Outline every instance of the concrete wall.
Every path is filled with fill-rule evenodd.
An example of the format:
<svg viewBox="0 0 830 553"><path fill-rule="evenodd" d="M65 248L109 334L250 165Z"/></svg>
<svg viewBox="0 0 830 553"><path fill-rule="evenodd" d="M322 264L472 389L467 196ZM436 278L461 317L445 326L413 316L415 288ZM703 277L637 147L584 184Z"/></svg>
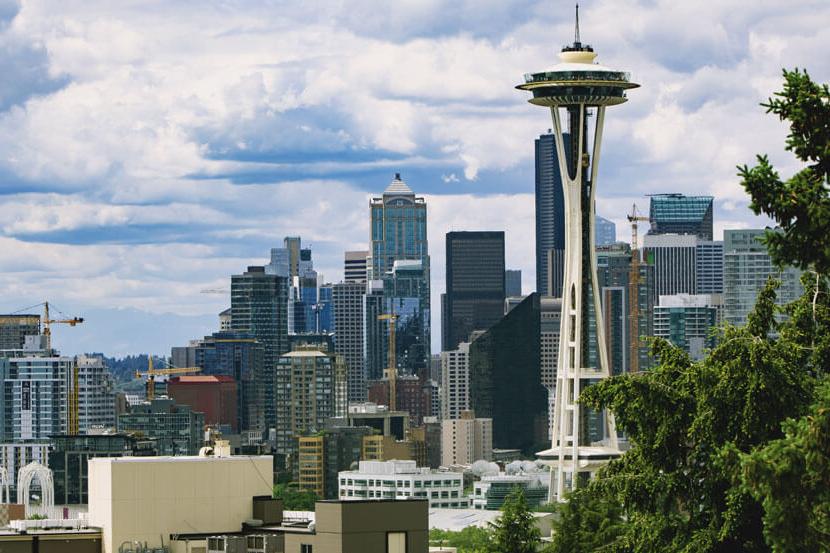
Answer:
<svg viewBox="0 0 830 553"><path fill-rule="evenodd" d="M54 533L41 535L0 535L0 552L5 553L101 553L101 536L97 534Z"/></svg>
<svg viewBox="0 0 830 553"><path fill-rule="evenodd" d="M221 533L238 531L243 521L252 518L252 497L272 494L272 456L237 456L228 458L198 457L97 458L89 460L89 524L104 529L103 553L114 553L123 541L139 541L154 546L169 544L169 534L188 533Z"/></svg>

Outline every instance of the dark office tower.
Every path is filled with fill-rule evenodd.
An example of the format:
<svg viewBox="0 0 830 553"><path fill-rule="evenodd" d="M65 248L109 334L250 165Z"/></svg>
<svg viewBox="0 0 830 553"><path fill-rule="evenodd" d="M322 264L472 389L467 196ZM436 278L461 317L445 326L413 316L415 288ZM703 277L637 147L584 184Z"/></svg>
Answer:
<svg viewBox="0 0 830 553"><path fill-rule="evenodd" d="M367 263L368 251L346 251L344 257L344 281L347 283L365 283L367 280Z"/></svg>
<svg viewBox="0 0 830 553"><path fill-rule="evenodd" d="M262 397L265 429L273 428L276 422L275 401L275 372L279 357L288 351L288 328L287 319L288 291L288 278L277 275L266 274L264 266L251 266L245 273L231 276L231 327L234 332L249 332L263 347L263 369L257 379L257 388L262 391Z"/></svg>
<svg viewBox="0 0 830 553"><path fill-rule="evenodd" d="M564 198L561 180L559 174L554 135L549 132L535 140L535 210L536 232L536 291L545 296L561 296L561 278L553 278L554 286L558 285L558 289L550 290L549 285L549 271L553 270L561 274L564 270L565 227Z"/></svg>
<svg viewBox="0 0 830 553"><path fill-rule="evenodd" d="M361 402L366 401L367 395L366 378L364 358L364 299L366 295L366 287L365 283L354 282L338 283L333 286L333 301L335 344L334 352L344 357L347 369L348 398L350 402Z"/></svg>
<svg viewBox="0 0 830 553"><path fill-rule="evenodd" d="M484 231L468 232L450 232L446 234L446 295L442 307L447 312L441 315L446 324L442 329L442 351L453 351L460 342L468 341L470 333L474 330L486 330L500 319L504 311L505 285L505 251L503 231Z"/></svg>
<svg viewBox="0 0 830 553"><path fill-rule="evenodd" d="M518 297L522 295L522 270L507 269L505 272L505 297Z"/></svg>
<svg viewBox="0 0 830 553"><path fill-rule="evenodd" d="M661 194L651 196L649 220L651 226L648 234L693 234L704 240L713 241L713 196L686 196L682 194Z"/></svg>
<svg viewBox="0 0 830 553"><path fill-rule="evenodd" d="M252 334L246 332L220 331L204 338L195 344L183 347L172 347L171 352L174 367L200 367L202 376L232 377L237 385L237 420L235 426L241 431L264 430L264 403L261 388L257 385L264 379L264 347Z"/></svg>
<svg viewBox="0 0 830 553"><path fill-rule="evenodd" d="M540 294L532 293L487 331L472 342L469 351L470 407L478 417L493 419L493 447L501 449L521 449L526 455L533 455L544 443L547 438L547 393L541 381L541 315Z"/></svg>
<svg viewBox="0 0 830 553"><path fill-rule="evenodd" d="M7 315L0 315L0 350L13 349L23 349L26 336L36 336L41 334L40 327L40 316L36 314L9 314Z"/></svg>

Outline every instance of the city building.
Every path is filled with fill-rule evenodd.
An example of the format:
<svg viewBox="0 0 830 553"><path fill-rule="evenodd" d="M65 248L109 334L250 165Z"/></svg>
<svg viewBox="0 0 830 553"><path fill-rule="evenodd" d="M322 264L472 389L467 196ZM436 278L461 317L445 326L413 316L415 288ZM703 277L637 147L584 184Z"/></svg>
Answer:
<svg viewBox="0 0 830 553"><path fill-rule="evenodd" d="M277 403L276 452L283 454L293 454L296 450L298 437L324 429L329 419L346 416L347 411L346 368L343 359L338 355L325 352L314 346L307 346L285 354L279 358L277 372Z"/></svg>
<svg viewBox="0 0 830 553"><path fill-rule="evenodd" d="M541 310L539 294L533 293L511 310L499 321L470 344L469 353L469 393L470 408L479 416L493 420L493 447L507 449L520 449L529 455L537 451L547 439L547 417L548 403L546 389L542 386L541 367Z"/></svg>
<svg viewBox="0 0 830 553"><path fill-rule="evenodd" d="M344 501L387 499L406 500L412 498L427 499L431 508L467 508L469 504L463 493L463 477L456 473L435 471L428 468L419 468L413 460L393 460L391 461L360 461L358 469L339 472L339 498Z"/></svg>
<svg viewBox="0 0 830 553"><path fill-rule="evenodd" d="M548 479L547 473L533 474L522 474L510 475L502 473L498 475L482 476L481 480L474 482L472 500L473 508L479 510L493 510L497 511L501 509L507 497L517 488L522 489L527 504L532 509L546 503L549 492L548 487L540 478Z"/></svg>
<svg viewBox="0 0 830 553"><path fill-rule="evenodd" d="M205 425L205 418L203 413L193 411L188 405L177 405L174 400L167 398L156 398L149 402L145 402L132 406L128 413L119 415L117 421L119 432L135 434L139 436L155 439L159 455L195 455L203 445L203 432Z"/></svg>
<svg viewBox="0 0 830 553"><path fill-rule="evenodd" d="M617 242L616 237L616 226L614 222L597 215L595 218L595 246L608 246Z"/></svg>
<svg viewBox="0 0 830 553"><path fill-rule="evenodd" d="M655 302L660 295L695 294L697 287L697 248L699 240L695 234L648 234L643 237L643 249L645 262L653 267L654 275L654 285L653 294Z"/></svg>
<svg viewBox="0 0 830 553"><path fill-rule="evenodd" d="M254 456L192 457L137 457L95 458L89 460L89 523L103 529L104 536L103 553L116 553L124 542L148 543L157 548L169 544L171 534L205 533L211 535L239 531L244 521L254 519L254 497L271 497L273 491L272 460L271 456Z"/></svg>
<svg viewBox="0 0 830 553"><path fill-rule="evenodd" d="M322 433L324 441L322 465L324 472L324 479L323 494L319 497L327 499L337 499L338 475L340 471L353 469L360 460L363 447L363 438L373 435L376 431L368 427L354 427L335 425L328 428Z"/></svg>
<svg viewBox="0 0 830 553"><path fill-rule="evenodd" d="M723 306L723 297L718 294L706 294L696 295L680 294L672 296L660 296L658 305L654 308L654 336L666 339L689 353L692 358L698 360L703 358L706 349L712 349L715 345L715 337L712 333L713 328L720 322L720 317Z"/></svg>
<svg viewBox="0 0 830 553"><path fill-rule="evenodd" d="M561 296L561 279L553 278L554 283L559 285L559 289L550 289L551 270L549 258L554 257L550 252L563 252L565 248L565 211L563 189L558 164L554 134L549 129L548 133L540 135L535 141L535 179L536 291L543 296ZM561 265L554 263L554 271ZM559 270L565 269L563 264Z"/></svg>
<svg viewBox="0 0 830 553"><path fill-rule="evenodd" d="M364 300L366 293L366 282L352 281L334 285L332 290L335 340L334 351L343 357L347 368L348 400L352 402L361 402L367 400L367 378L364 360ZM364 281L365 279L365 256L364 259Z"/></svg>
<svg viewBox="0 0 830 553"><path fill-rule="evenodd" d="M441 382L441 419L458 419L461 412L470 410L469 391L469 358L470 342L461 342L455 350L441 352L442 373Z"/></svg>
<svg viewBox="0 0 830 553"><path fill-rule="evenodd" d="M446 292L442 306L442 319L446 324L442 326L442 351L453 351L460 342L468 341L471 332L475 330L486 330L502 317L505 294L505 236L503 231L454 231L446 234Z"/></svg>
<svg viewBox="0 0 830 553"><path fill-rule="evenodd" d="M413 444L409 439L399 440L392 436L384 436L377 434L373 434L364 437L362 441L361 460L373 460L377 461L398 460L417 460L416 458L420 452L417 444Z"/></svg>
<svg viewBox="0 0 830 553"><path fill-rule="evenodd" d="M235 421L232 427L241 431L261 431L264 427L264 390L256 384L264 382L264 347L251 332L219 331L185 347L172 347L171 353L173 367L201 367L201 376L230 377L235 381L237 393Z"/></svg>
<svg viewBox="0 0 830 553"><path fill-rule="evenodd" d="M673 194L656 194L651 196L649 218L650 228L648 234L685 234L694 235L703 240L713 241L713 196L686 196L682 194L671 193Z"/></svg>
<svg viewBox="0 0 830 553"><path fill-rule="evenodd" d="M722 294L724 282L724 246L722 241L707 241L701 240L697 242L696 257L696 294Z"/></svg>
<svg viewBox="0 0 830 553"><path fill-rule="evenodd" d="M551 114L558 167L551 168L558 173L562 184L565 210L564 271L562 290L563 315L561 321L556 392L556 409L552 448L539 454L540 459L551 467L551 497L562 499L566 491L576 488L581 480L590 476L610 459L620 455L613 417L607 410L595 414L579 403L579 390L590 381L611 377L598 294L595 247L595 197L597 186L598 158L606 107L626 102L626 91L640 86L630 81L627 73L616 71L595 63L595 50L579 40L578 18L574 43L563 48L559 55L560 63L548 71L525 74L525 81L516 88L532 93L530 102L545 108ZM479 337L471 349L471 384L476 373L474 350ZM561 113L567 111L566 129L562 126ZM600 422L592 429L586 422L592 419ZM476 387L471 385L471 397L476 398ZM556 295L546 290L543 295Z"/></svg>
<svg viewBox="0 0 830 553"><path fill-rule="evenodd" d="M261 430L274 428L276 423L275 372L279 356L288 351L288 277L266 273L264 267L250 266L245 273L231 276L231 305L232 315L231 326L233 331L251 334L262 346L262 369L259 374L255 374L255 388L261 391L256 400L263 402L257 407L263 414L264 426Z"/></svg>
<svg viewBox="0 0 830 553"><path fill-rule="evenodd" d="M78 428L81 433L97 428L115 428L115 402L114 379L105 363L102 355L79 355L74 358L75 368L77 372L78 394Z"/></svg>
<svg viewBox="0 0 830 553"><path fill-rule="evenodd" d="M760 229L724 230L724 320L735 326L745 326L749 314L755 306L757 295L764 286L770 276L780 279L781 285L776 292L776 303L782 305L795 300L803 294L803 288L800 283L801 271L793 267L779 268L774 265L762 240L766 230Z"/></svg>
<svg viewBox="0 0 830 553"><path fill-rule="evenodd" d="M167 386L167 393L178 405L188 405L195 411L203 413L206 426L226 427L233 434L239 433L237 400L238 396L238 386L233 377L221 375L199 375L170 377Z"/></svg>
<svg viewBox="0 0 830 553"><path fill-rule="evenodd" d="M515 296L513 297L522 296L522 271L518 269L507 269L505 272L505 296L508 297Z"/></svg>
<svg viewBox="0 0 830 553"><path fill-rule="evenodd" d="M40 321L40 315L34 314L0 314L0 350L16 350L24 348L25 340L25 336L36 336L41 334Z"/></svg>
<svg viewBox="0 0 830 553"><path fill-rule="evenodd" d="M44 466L48 466L51 443L46 437L46 439L15 442L4 442L0 441L0 468L4 469L6 474L10 480L9 485L9 491L12 497L16 497L17 489L17 477L21 468L33 462L36 462Z"/></svg>
<svg viewBox="0 0 830 553"><path fill-rule="evenodd" d="M219 330L223 332L231 330L232 313L230 308L228 308L219 313L219 323L220 321Z"/></svg>
<svg viewBox="0 0 830 553"><path fill-rule="evenodd" d="M106 432L98 434L62 435L50 437L51 450L48 456L48 468L52 470L56 505L88 504L88 460L99 457L139 457L154 456L158 454L154 440L121 433Z"/></svg>
<svg viewBox="0 0 830 553"><path fill-rule="evenodd" d="M369 251L366 250L362 251L346 251L344 255L344 283L361 283L365 284L368 280L368 272L367 259L369 255Z"/></svg>
<svg viewBox="0 0 830 553"><path fill-rule="evenodd" d="M463 465L469 465L479 460L484 460L488 461L492 459L493 443L493 420L489 418L476 418L472 411L466 411L457 419L445 419L441 421L442 427L442 466Z"/></svg>
<svg viewBox="0 0 830 553"><path fill-rule="evenodd" d="M559 337L561 322L561 299L549 297L540 297L540 304L541 309L540 318L540 363L541 383L547 392L548 410L548 429L547 433L548 439L552 439L552 429L555 411L556 372L559 344Z"/></svg>
<svg viewBox="0 0 830 553"><path fill-rule="evenodd" d="M348 425L354 427L366 426L375 429L381 436L391 436L398 440L404 440L408 434L410 417L407 412L397 411L389 411L388 407L366 402L368 403L350 404L348 409L347 420Z"/></svg>
<svg viewBox="0 0 830 553"><path fill-rule="evenodd" d="M421 424L424 417L432 415L432 393L433 389L431 382L414 375L400 375L396 378L395 391L396 402L395 406L397 410L408 412L411 426L417 426ZM368 396L371 403L390 406L390 381L386 378L370 383Z"/></svg>

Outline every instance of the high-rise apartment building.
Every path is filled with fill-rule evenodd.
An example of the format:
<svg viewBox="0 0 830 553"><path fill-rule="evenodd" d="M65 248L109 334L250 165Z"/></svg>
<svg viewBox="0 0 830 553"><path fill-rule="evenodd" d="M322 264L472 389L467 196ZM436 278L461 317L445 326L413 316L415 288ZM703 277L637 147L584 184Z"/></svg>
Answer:
<svg viewBox="0 0 830 553"><path fill-rule="evenodd" d="M469 391L469 356L470 342L461 342L455 350L441 352L442 377L441 382L441 419L459 419L461 412L470 410Z"/></svg>
<svg viewBox="0 0 830 553"><path fill-rule="evenodd" d="M332 418L347 416L347 400L346 367L342 357L322 351L314 346L305 346L281 356L278 361L277 374L276 399L277 406L276 449L279 454L292 454L296 452L297 438L303 434L314 433L325 428L327 421Z"/></svg>
<svg viewBox="0 0 830 553"><path fill-rule="evenodd" d="M424 417L432 415L432 387L430 381L414 375L398 375L395 388L396 409L409 413L411 426L419 426L422 422ZM370 383L368 393L369 401L381 405L390 405L390 397L391 387L388 379L384 378Z"/></svg>
<svg viewBox="0 0 830 553"><path fill-rule="evenodd" d="M722 241L711 241L699 240L696 249L696 286L695 290L696 294L721 294L723 291L724 277L724 246Z"/></svg>
<svg viewBox="0 0 830 553"><path fill-rule="evenodd" d="M40 316L35 314L5 314L0 316L0 350L8 350L23 349L26 336L40 335Z"/></svg>
<svg viewBox="0 0 830 553"><path fill-rule="evenodd" d="M349 283L366 283L368 279L368 272L367 259L369 255L369 251L346 251L344 257L344 282Z"/></svg>
<svg viewBox="0 0 830 553"><path fill-rule="evenodd" d="M736 326L746 325L747 317L755 305L758 293L764 286L770 276L780 279L782 284L777 291L776 302L781 305L793 301L803 294L803 288L800 283L801 271L792 267L781 269L773 264L766 247L761 241L765 233L763 229L724 230L724 317L727 322Z"/></svg>
<svg viewBox="0 0 830 553"><path fill-rule="evenodd" d="M238 382L230 376L221 376L199 374L173 377L167 382L167 393L176 403L190 406L193 410L203 413L206 425L226 428L222 431L236 434L240 432L237 402L238 396Z"/></svg>
<svg viewBox="0 0 830 553"><path fill-rule="evenodd" d="M478 416L493 419L493 446L502 449L519 449L531 455L546 440L547 428L547 395L541 379L541 316L540 295L533 293L511 310L499 321L470 344L469 363L470 380L469 393L471 408Z"/></svg>
<svg viewBox="0 0 830 553"><path fill-rule="evenodd" d="M287 315L288 297L288 279L282 276L266 273L263 266L251 266L245 273L231 276L231 293L232 329L236 332L247 332L263 346L263 369L257 377L256 385L262 392L262 410L264 417L265 429L274 428L276 422L275 399L275 374L278 357L288 351L288 319Z"/></svg>
<svg viewBox="0 0 830 553"><path fill-rule="evenodd" d="M441 316L446 323L442 328L442 351L454 350L460 342L469 340L470 333L475 330L486 330L502 317L505 294L505 239L503 231L453 231L446 234L446 293L442 307L447 312Z"/></svg>
<svg viewBox="0 0 830 553"><path fill-rule="evenodd" d="M595 246L608 246L616 243L616 226L614 222L599 216L595 216Z"/></svg>
<svg viewBox="0 0 830 553"><path fill-rule="evenodd" d="M707 241L713 241L713 196L686 196L682 194L658 194L651 196L649 217L650 227L648 234L691 234Z"/></svg>
<svg viewBox="0 0 830 553"><path fill-rule="evenodd" d="M115 428L116 424L115 415L115 383L112 375L104 362L103 356L89 355L79 355L74 358L74 362L77 368L78 378L78 425L79 431L84 432L94 428Z"/></svg>
<svg viewBox="0 0 830 553"><path fill-rule="evenodd" d="M518 269L507 269L505 272L505 297L517 297L522 295L522 271Z"/></svg>
<svg viewBox="0 0 830 553"><path fill-rule="evenodd" d="M348 398L350 402L356 402L367 401L367 379L364 360L364 299L366 295L366 282L353 281L336 284L332 286L333 319L335 347L333 351L343 357L347 368Z"/></svg>
<svg viewBox="0 0 830 553"><path fill-rule="evenodd" d="M535 211L536 255L536 291L543 296L561 296L561 277L551 279L549 274L551 270L561 272L564 268L564 263L555 263L550 267L549 258L563 260L562 256L565 246L565 225L564 198L561 180L559 173L554 135L550 131L535 140ZM549 289L550 280L559 285L559 289ZM553 252L559 252L558 256Z"/></svg>
<svg viewBox="0 0 830 553"><path fill-rule="evenodd" d="M493 447L493 420L489 418L477 418L472 411L464 411L458 419L442 419L442 466L463 465L468 465L480 460L491 460Z"/></svg>
<svg viewBox="0 0 830 553"><path fill-rule="evenodd" d="M698 236L691 234L647 234L643 240L644 257L647 263L654 267L654 288L653 293L655 301L661 295L692 294L696 293L697 279L696 271L697 263L697 252Z"/></svg>
<svg viewBox="0 0 830 553"><path fill-rule="evenodd" d="M654 311L654 336L666 339L689 353L693 359L702 359L706 350L715 347L715 337L711 331L720 322L720 315L723 305L723 298L718 294L706 294L696 295L681 294L670 296L660 296L659 302Z"/></svg>

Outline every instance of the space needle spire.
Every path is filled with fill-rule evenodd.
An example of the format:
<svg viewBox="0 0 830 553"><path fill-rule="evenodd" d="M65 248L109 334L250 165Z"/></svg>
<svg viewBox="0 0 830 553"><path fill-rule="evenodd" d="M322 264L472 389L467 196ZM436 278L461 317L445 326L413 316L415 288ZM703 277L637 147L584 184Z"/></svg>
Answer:
<svg viewBox="0 0 830 553"><path fill-rule="evenodd" d="M526 74L524 82L515 88L532 93L529 103L548 108L552 118L558 168L563 188L565 207L565 259L559 344L551 448L537 454L539 460L551 468L550 500L562 501L566 492L582 486L608 461L621 455L613 415L606 411L594 411L578 403L581 390L611 375L596 268L594 217L599 155L606 107L627 102L626 91L640 86L630 81L628 74L598 64L594 61L597 55L591 46L581 43L577 5L574 44L563 48L559 55L560 62L548 71Z"/></svg>

